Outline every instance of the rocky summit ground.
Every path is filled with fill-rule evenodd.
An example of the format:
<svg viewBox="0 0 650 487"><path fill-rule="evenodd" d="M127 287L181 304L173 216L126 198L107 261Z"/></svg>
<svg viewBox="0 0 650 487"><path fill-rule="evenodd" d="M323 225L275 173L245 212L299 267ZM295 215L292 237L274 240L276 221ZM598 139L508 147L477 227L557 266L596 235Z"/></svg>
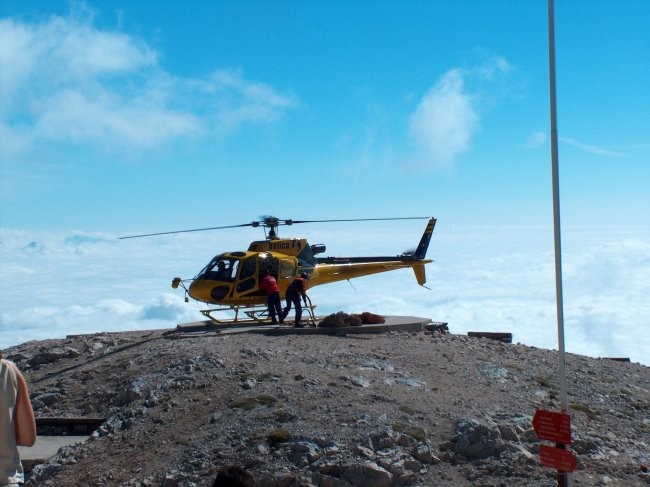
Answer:
<svg viewBox="0 0 650 487"><path fill-rule="evenodd" d="M65 339L29 342L3 351L5 357L14 360L25 373L37 417L99 417L103 422L86 442L62 450L32 471L29 486L211 486L220 468L231 464L244 468L259 486L512 486L557 486L554 469L540 466L539 441L532 428L532 417L537 409L559 411L558 352L490 340L429 331L355 335L255 334L210 335L188 339L168 339L161 330L76 336ZM650 485L650 368L637 364L568 354L567 379L572 429L572 449L578 458L578 470L569 478L572 486Z"/></svg>

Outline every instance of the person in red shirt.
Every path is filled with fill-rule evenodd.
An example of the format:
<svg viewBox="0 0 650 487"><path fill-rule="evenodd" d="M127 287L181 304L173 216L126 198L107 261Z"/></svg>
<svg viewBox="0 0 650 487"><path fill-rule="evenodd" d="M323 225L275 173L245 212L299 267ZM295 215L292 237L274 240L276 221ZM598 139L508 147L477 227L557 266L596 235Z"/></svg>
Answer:
<svg viewBox="0 0 650 487"><path fill-rule="evenodd" d="M301 297L306 307L307 303L307 297L306 293L307 287L306 281L309 276L305 273L301 273L300 277L296 277L286 290L286 306L283 311L281 317L282 321L286 318L291 308L292 302L295 307L295 322L294 327L300 328L305 326L301 322L302 309L301 302Z"/></svg>
<svg viewBox="0 0 650 487"><path fill-rule="evenodd" d="M280 324L284 324L284 318L282 314L282 307L279 293L280 289L274 276L267 270L266 270L263 277L260 282L259 286L262 291L266 293L267 297L268 314L271 318L271 324L274 325L278 324L278 317L280 321Z"/></svg>

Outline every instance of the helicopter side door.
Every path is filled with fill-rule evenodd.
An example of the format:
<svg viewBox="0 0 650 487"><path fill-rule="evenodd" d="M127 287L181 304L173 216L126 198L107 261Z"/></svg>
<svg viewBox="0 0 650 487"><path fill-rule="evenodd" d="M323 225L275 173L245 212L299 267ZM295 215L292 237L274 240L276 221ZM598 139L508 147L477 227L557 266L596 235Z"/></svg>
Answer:
<svg viewBox="0 0 650 487"><path fill-rule="evenodd" d="M296 259L288 259L282 258L284 259L280 259L278 269L278 281L289 279L292 279L296 274Z"/></svg>
<svg viewBox="0 0 650 487"><path fill-rule="evenodd" d="M238 299L244 299L250 297L265 295L259 288L259 283L265 271L270 271L276 278L283 294L286 289L296 275L297 265L297 260L294 258L280 258L270 253L261 253L263 254L252 255L241 260L239 264L239 273L237 277L231 298Z"/></svg>
<svg viewBox="0 0 650 487"><path fill-rule="evenodd" d="M281 296L284 297L287 289L296 276L297 274L298 263L297 258L287 257L285 258L280 258L278 264L278 270L277 279L280 290Z"/></svg>
<svg viewBox="0 0 650 487"><path fill-rule="evenodd" d="M237 297L244 295L249 294L253 291L257 290L258 282L258 261L257 256L250 256L242 261L238 278L234 291L234 295Z"/></svg>

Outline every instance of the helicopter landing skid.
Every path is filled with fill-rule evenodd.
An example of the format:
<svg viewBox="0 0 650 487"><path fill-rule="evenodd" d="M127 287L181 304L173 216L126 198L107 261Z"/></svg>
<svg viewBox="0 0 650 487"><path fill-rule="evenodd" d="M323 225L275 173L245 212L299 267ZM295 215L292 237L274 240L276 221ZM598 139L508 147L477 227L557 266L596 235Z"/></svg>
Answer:
<svg viewBox="0 0 650 487"><path fill-rule="evenodd" d="M266 305L257 304L259 305L233 305L226 307L214 308L201 310L202 314L215 324L219 325L238 324L256 324L263 325L271 323L268 313L268 309ZM315 306L309 300L309 305L302 305L303 313L306 311L307 318L301 321L307 321L309 326L316 326L317 320L314 313ZM224 319L217 317L212 314L219 311L234 311L235 315L233 319ZM241 312L247 317L240 317Z"/></svg>

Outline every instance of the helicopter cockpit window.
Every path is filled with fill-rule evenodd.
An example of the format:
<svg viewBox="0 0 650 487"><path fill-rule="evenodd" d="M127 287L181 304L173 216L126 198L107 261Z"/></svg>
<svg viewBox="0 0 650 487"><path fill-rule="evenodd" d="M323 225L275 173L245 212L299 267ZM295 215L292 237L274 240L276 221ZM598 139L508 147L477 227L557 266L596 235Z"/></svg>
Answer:
<svg viewBox="0 0 650 487"><path fill-rule="evenodd" d="M247 259L243 262L240 277L241 281L255 275L257 268L257 261L255 257L252 257Z"/></svg>
<svg viewBox="0 0 650 487"><path fill-rule="evenodd" d="M279 278L286 278L291 277L295 275L295 265L293 261L283 259L280 261L279 272Z"/></svg>
<svg viewBox="0 0 650 487"><path fill-rule="evenodd" d="M231 258L220 257L213 260L206 268L203 277L207 279L222 281L233 282L236 276L239 264L239 260Z"/></svg>

